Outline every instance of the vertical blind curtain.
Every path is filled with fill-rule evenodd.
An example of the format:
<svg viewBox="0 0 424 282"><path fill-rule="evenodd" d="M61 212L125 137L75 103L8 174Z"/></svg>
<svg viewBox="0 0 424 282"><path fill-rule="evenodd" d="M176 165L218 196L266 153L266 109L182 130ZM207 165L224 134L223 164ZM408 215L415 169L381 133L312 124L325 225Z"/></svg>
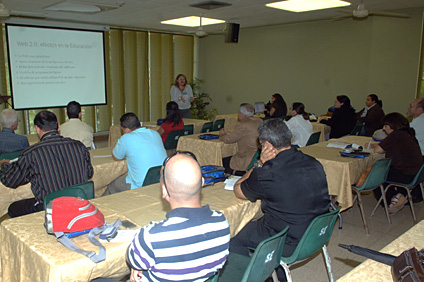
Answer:
<svg viewBox="0 0 424 282"><path fill-rule="evenodd" d="M105 33L105 54L107 94L107 105L82 107L82 120L91 125L97 131L108 131L110 126L118 124L121 116L127 112L133 112L137 114L141 121L155 120L166 115L166 104L170 99L170 89L177 74L184 73L191 82L193 78L193 37L189 36L116 29L111 29ZM7 70L5 30L3 25L1 33L0 59L3 63L0 72L0 90L2 95L10 95L10 89L8 83L8 74ZM26 116L24 111L18 111L20 123L17 133L24 134L29 132L34 133L33 119L39 110L28 110ZM49 109L57 115L60 124L66 121L66 108ZM0 110L4 109L5 105L0 105ZM30 123L30 129L25 125Z"/></svg>

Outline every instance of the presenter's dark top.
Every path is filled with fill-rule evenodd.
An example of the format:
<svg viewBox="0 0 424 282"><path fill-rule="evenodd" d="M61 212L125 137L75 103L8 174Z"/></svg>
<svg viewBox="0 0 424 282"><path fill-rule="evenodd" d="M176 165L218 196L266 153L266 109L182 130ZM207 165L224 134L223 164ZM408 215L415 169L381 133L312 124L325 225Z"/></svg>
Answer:
<svg viewBox="0 0 424 282"><path fill-rule="evenodd" d="M0 180L6 187L15 188L29 182L31 183L31 188L36 200L42 203L45 195L56 191L68 186L79 184L85 182L93 176L93 168L91 164L90 155L87 148L79 141L63 137L56 131L50 131L42 136L41 141L23 151L16 162L3 164L0 174Z"/></svg>
<svg viewBox="0 0 424 282"><path fill-rule="evenodd" d="M296 246L304 232L312 220L317 216L328 212L330 203L325 172L322 166L316 159L304 154L295 148L292 148L281 152L273 159L264 163L263 167L254 169L249 178L241 184L241 188L244 195L251 201L262 200L261 206L264 214L262 219L266 227L275 230L276 234L288 225L290 226L286 240L286 244Z"/></svg>

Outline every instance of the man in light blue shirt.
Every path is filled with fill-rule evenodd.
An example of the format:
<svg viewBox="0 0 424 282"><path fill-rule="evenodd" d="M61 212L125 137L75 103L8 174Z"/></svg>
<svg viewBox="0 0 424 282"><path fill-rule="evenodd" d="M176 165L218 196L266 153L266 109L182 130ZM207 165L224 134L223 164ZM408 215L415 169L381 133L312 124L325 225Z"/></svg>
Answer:
<svg viewBox="0 0 424 282"><path fill-rule="evenodd" d="M121 176L108 185L108 191L104 194L112 194L141 187L145 178L147 172L150 167L159 166L162 164L167 155L160 136L155 130L140 127L140 122L137 116L133 113L125 113L120 120L124 134L118 141L113 150L112 155L115 160L118 161L126 159L128 168L128 173Z"/></svg>

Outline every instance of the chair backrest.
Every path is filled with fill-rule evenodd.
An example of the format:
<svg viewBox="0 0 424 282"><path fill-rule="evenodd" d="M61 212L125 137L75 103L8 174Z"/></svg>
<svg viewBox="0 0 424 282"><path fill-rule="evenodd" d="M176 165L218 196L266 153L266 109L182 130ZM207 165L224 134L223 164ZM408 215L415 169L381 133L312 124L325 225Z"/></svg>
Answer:
<svg viewBox="0 0 424 282"><path fill-rule="evenodd" d="M361 131L363 124L362 122L357 122L355 126L350 133L350 135L359 135Z"/></svg>
<svg viewBox="0 0 424 282"><path fill-rule="evenodd" d="M261 150L259 148L255 153L248 168L249 171L254 165L256 161L257 162L260 158L260 154Z"/></svg>
<svg viewBox="0 0 424 282"><path fill-rule="evenodd" d="M157 183L161 182L160 181L160 176L161 166L156 166L154 167L150 167L146 174L144 181L142 186L145 186Z"/></svg>
<svg viewBox="0 0 424 282"><path fill-rule="evenodd" d="M22 151L22 150L18 151L10 152L1 153L0 156L0 160L12 160L19 157L19 156Z"/></svg>
<svg viewBox="0 0 424 282"><path fill-rule="evenodd" d="M307 142L305 146L313 145L314 144L318 143L321 135L321 132L314 132L316 133L312 133Z"/></svg>
<svg viewBox="0 0 424 282"><path fill-rule="evenodd" d="M213 122L207 122L203 124L202 128L200 133L206 133L212 131L213 127Z"/></svg>
<svg viewBox="0 0 424 282"><path fill-rule="evenodd" d="M223 128L224 128L225 123L225 119L217 119L219 120L215 120L215 123L214 121L212 131L218 131Z"/></svg>
<svg viewBox="0 0 424 282"><path fill-rule="evenodd" d="M305 259L309 257L322 248L329 240L331 236L336 219L341 207L338 207L337 209L325 214L315 217L309 225L299 242L293 254L289 257L283 257L280 259L288 265L301 260Z"/></svg>
<svg viewBox="0 0 424 282"><path fill-rule="evenodd" d="M89 181L87 182L70 186L63 188L62 189L49 194L45 196L43 200L44 208L45 209L48 203L52 200L56 198L67 196L78 197L88 200L93 199L94 197L94 185L93 181Z"/></svg>
<svg viewBox="0 0 424 282"><path fill-rule="evenodd" d="M165 141L164 146L166 150L176 149L178 143L179 137L184 135L184 130L182 129L178 130L175 130L171 131Z"/></svg>
<svg viewBox="0 0 424 282"><path fill-rule="evenodd" d="M363 191L368 190L372 190L385 182L388 174L392 159L391 158L387 158L385 159L381 159L376 161L372 167L371 171L370 172L364 181L364 183L359 187L353 186L359 190Z"/></svg>
<svg viewBox="0 0 424 282"><path fill-rule="evenodd" d="M269 238L262 241L257 247L247 267L241 282L250 282L265 281L273 272L279 265L280 261L280 256L283 250L283 248L289 226L286 227L286 228L277 234Z"/></svg>
<svg viewBox="0 0 424 282"><path fill-rule="evenodd" d="M192 135L194 131L194 127L191 123L191 125L184 125L184 129L183 127L184 132L184 136L188 135Z"/></svg>
<svg viewBox="0 0 424 282"><path fill-rule="evenodd" d="M406 186L409 188L415 187L416 186L422 182L424 181L424 162L423 164L420 168L416 175L410 184L403 185Z"/></svg>

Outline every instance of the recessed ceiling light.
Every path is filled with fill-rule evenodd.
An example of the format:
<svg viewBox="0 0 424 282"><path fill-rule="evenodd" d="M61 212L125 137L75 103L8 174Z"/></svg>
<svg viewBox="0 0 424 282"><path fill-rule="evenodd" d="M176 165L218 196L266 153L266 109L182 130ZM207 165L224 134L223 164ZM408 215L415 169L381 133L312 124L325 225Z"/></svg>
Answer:
<svg viewBox="0 0 424 282"><path fill-rule="evenodd" d="M200 17L196 16L190 16L188 17L180 18L163 21L160 22L163 24L168 24L182 26L192 27L196 27L200 26ZM201 20L201 25L203 26L215 24L224 23L226 22L223 20L214 19L210 18L202 17Z"/></svg>
<svg viewBox="0 0 424 282"><path fill-rule="evenodd" d="M295 12L301 12L332 8L348 6L352 4L346 1L336 0L289 0L287 1L283 1L266 4L267 8L268 7L285 10Z"/></svg>

